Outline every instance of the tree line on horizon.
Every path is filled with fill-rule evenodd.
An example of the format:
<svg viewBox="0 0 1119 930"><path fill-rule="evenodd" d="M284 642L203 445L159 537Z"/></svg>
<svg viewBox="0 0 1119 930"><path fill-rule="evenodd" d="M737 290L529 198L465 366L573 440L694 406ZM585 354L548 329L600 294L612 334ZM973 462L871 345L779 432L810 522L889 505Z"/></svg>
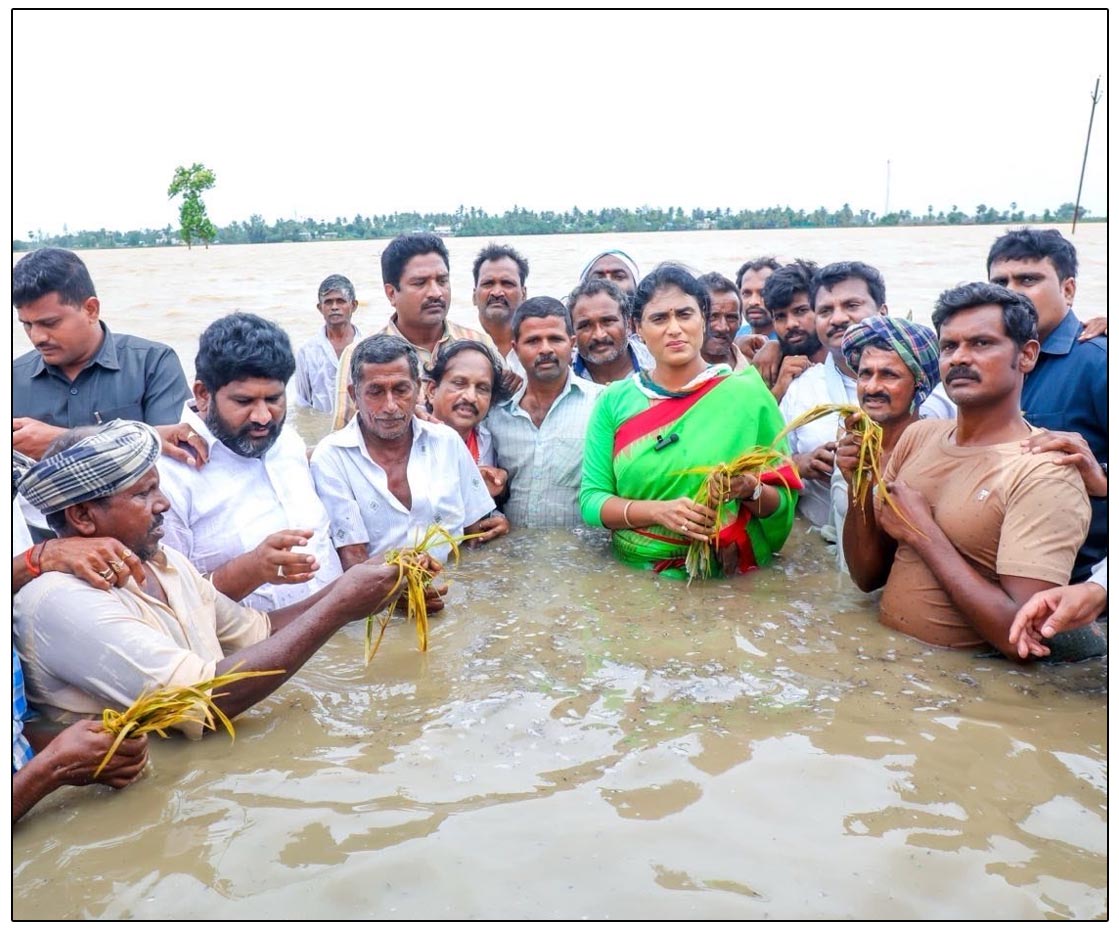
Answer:
<svg viewBox="0 0 1119 930"><path fill-rule="evenodd" d="M881 215L865 209L855 212L847 203L834 212L821 207L810 212L779 206L756 210L694 209L687 213L680 207L605 208L600 210L534 211L515 206L502 214L489 215L484 209L460 207L453 213L396 213L372 216L337 217L332 221L309 218L279 219L269 225L260 214L216 229L214 244L241 244L390 238L401 233L425 231L445 236L490 237L580 233L624 233L668 231L969 225L1016 223L1071 223L1076 212L1077 221L1085 221L1089 210L1069 202L1039 214L1026 214L1013 201L1004 211L979 203L973 213L966 213L953 204L951 210L935 212L931 204L924 215L902 210ZM44 246L83 249L176 246L182 243L179 232L169 224L161 229L136 229L122 232L103 228L72 233L64 226L62 235L45 235L29 230L29 240L13 240L12 251L24 251ZM1089 221L1106 222L1106 215Z"/></svg>

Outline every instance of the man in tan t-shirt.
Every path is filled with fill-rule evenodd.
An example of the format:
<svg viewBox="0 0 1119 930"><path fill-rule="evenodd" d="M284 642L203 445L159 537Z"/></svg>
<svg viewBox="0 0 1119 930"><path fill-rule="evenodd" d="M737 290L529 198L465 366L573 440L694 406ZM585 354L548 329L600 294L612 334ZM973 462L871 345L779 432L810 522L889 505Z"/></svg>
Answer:
<svg viewBox="0 0 1119 930"><path fill-rule="evenodd" d="M1007 637L1017 609L1036 592L1066 583L1088 526L1090 510L1082 480L1076 472L1057 463L1057 454L1022 455L1022 442L1036 432L1021 416L1020 399L1024 376L1033 368L1039 349L1036 312L1029 300L995 285L975 283L948 290L939 297L933 317L940 345L940 372L949 396L959 406L956 420L924 420L910 425L897 443L884 476L897 513L877 496L847 518L856 530L843 540L851 577L866 592L884 586L880 622L933 645L963 648L989 643L1011 658L1018 653Z"/></svg>

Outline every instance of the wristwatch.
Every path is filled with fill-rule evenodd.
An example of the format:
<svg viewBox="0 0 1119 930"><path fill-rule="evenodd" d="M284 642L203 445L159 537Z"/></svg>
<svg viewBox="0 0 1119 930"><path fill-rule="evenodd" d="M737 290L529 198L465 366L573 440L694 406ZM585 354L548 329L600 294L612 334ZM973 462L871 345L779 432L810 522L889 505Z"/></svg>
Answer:
<svg viewBox="0 0 1119 930"><path fill-rule="evenodd" d="M762 495L764 486L759 478L754 490L748 499L751 502L755 502L759 501Z"/></svg>

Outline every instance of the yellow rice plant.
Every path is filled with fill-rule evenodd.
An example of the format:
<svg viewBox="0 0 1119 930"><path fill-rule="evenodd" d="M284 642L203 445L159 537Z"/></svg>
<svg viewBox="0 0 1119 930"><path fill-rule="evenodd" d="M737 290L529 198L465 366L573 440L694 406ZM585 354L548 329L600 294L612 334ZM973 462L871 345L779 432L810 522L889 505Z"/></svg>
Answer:
<svg viewBox="0 0 1119 930"><path fill-rule="evenodd" d="M852 482L853 497L862 508L873 487L884 502L911 528L916 529L902 513L888 492L881 468L883 437L882 427L867 415L863 408L848 404L822 404L814 407L787 424L775 440L775 444L783 440L791 431L833 413L840 415L841 427L849 416L855 415L855 419L849 429L861 436L858 460Z"/></svg>
<svg viewBox="0 0 1119 930"><path fill-rule="evenodd" d="M115 754L124 739L154 732L166 739L168 729L185 720L202 718L202 726L215 731L217 721L221 722L233 740L234 730L231 721L214 702L214 698L224 696L226 692L213 693L217 689L248 678L282 674L283 670L252 671L238 672L239 662L230 672L198 683L192 686L163 688L142 694L122 713L107 707L102 713L102 728L116 737L94 774L95 779Z"/></svg>
<svg viewBox="0 0 1119 930"><path fill-rule="evenodd" d="M426 652L428 643L428 625L425 589L435 575L422 558L432 548L442 543L448 544L454 563L458 564L460 543L483 534L475 534L453 537L440 524L433 524L415 547L390 550L385 556L385 563L398 567L398 578L390 594L395 596L383 614L380 624L380 630L374 643L372 633L375 615L369 615L366 620L365 651L365 664L368 665L378 650L391 617L402 598L406 598L406 615L409 620L415 619L420 652Z"/></svg>
<svg viewBox="0 0 1119 930"><path fill-rule="evenodd" d="M791 463L787 455L774 448L766 447L753 447L729 463L721 463L713 468L705 467L690 469L684 473L706 474L706 479L701 483L694 499L697 504L711 507L717 511L719 504L729 496L731 479L746 474L760 475ZM696 577L709 577L712 573L716 540L721 528L717 523L708 540L690 540L685 566L689 581Z"/></svg>
<svg viewBox="0 0 1119 930"><path fill-rule="evenodd" d="M852 488L856 500L862 507L872 487L878 487L880 495L893 507L885 488L880 468L883 434L882 427L867 415L863 409L855 405L830 403L815 406L788 423L775 440L775 444L783 440L788 434L805 425L832 414L838 414L842 427L847 418L854 415L855 419L849 430L861 436L858 463L853 477Z"/></svg>

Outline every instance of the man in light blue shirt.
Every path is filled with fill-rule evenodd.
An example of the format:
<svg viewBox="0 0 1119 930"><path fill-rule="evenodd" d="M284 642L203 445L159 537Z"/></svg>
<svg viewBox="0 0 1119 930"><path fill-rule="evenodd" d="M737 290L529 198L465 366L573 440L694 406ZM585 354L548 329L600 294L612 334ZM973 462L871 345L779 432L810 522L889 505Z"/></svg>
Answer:
<svg viewBox="0 0 1119 930"><path fill-rule="evenodd" d="M526 373L526 381L510 400L492 407L486 421L493 438L498 466L508 471L509 500L504 509L512 527L571 527L583 525L578 502L585 431L596 397L604 390L600 385L574 376L571 367L575 333L566 306L552 297L536 297L523 302L513 316L513 347Z"/></svg>

